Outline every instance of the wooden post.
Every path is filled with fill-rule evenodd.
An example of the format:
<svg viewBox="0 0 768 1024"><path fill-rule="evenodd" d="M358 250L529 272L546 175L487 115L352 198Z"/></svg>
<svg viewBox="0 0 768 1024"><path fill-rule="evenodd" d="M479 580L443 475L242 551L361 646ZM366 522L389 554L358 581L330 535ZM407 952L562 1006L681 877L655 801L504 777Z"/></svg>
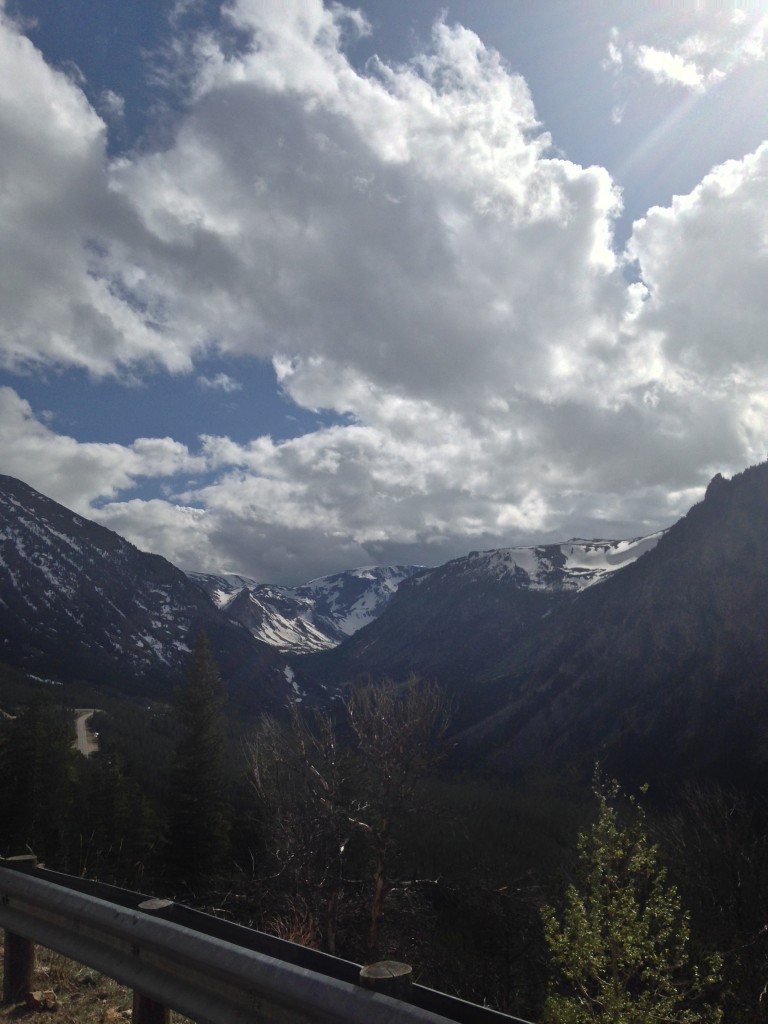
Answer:
<svg viewBox="0 0 768 1024"><path fill-rule="evenodd" d="M168 1008L137 991L133 991L132 1024L169 1024L170 1016ZM143 912L166 918L172 912L173 902L169 900L151 898L142 902L137 907Z"/></svg>
<svg viewBox="0 0 768 1024"><path fill-rule="evenodd" d="M412 975L412 968L406 964L387 960L368 965L362 968L360 972L360 984L377 992L409 1003L411 999Z"/></svg>
<svg viewBox="0 0 768 1024"><path fill-rule="evenodd" d="M35 960L35 946L31 941L12 932L6 931L4 942L4 968L3 1001L10 1003L22 1002L33 989L33 979Z"/></svg>
<svg viewBox="0 0 768 1024"><path fill-rule="evenodd" d="M172 909L174 905L173 901L167 899L151 898L138 904L138 909L145 913L149 913L153 915L167 919L170 915Z"/></svg>
<svg viewBox="0 0 768 1024"><path fill-rule="evenodd" d="M169 1024L170 1017L168 1008L134 990L132 1009L132 1024Z"/></svg>
<svg viewBox="0 0 768 1024"><path fill-rule="evenodd" d="M24 1001L33 988L33 978L35 962L35 947L33 942L15 933L6 930L4 941L4 967L3 1002L16 1003ZM12 863L24 867L35 868L37 864L36 855L21 855L6 859L6 863Z"/></svg>

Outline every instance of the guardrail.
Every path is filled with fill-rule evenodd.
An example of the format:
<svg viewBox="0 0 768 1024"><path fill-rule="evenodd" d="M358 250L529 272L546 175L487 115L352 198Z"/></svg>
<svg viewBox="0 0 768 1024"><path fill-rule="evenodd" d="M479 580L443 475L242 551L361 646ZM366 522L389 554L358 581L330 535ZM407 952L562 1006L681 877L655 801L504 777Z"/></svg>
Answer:
<svg viewBox="0 0 768 1024"><path fill-rule="evenodd" d="M0 861L0 926L6 930L4 1000L12 999L30 984L35 944L40 944L99 971L134 990L134 1024L159 1024L168 1020L168 1009L211 1024L457 1024L529 1024L523 1021L415 984L410 988L410 1003L360 987L360 966L167 901L34 867L24 857Z"/></svg>

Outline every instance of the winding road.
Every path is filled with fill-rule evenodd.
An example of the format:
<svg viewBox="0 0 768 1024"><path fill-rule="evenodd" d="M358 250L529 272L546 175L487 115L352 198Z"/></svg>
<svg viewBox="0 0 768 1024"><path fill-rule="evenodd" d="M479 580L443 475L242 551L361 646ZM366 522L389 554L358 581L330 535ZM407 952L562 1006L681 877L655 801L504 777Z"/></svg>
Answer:
<svg viewBox="0 0 768 1024"><path fill-rule="evenodd" d="M86 756L98 750L98 745L97 736L90 731L89 721L97 709L75 709L76 716L76 739L75 744L79 752Z"/></svg>

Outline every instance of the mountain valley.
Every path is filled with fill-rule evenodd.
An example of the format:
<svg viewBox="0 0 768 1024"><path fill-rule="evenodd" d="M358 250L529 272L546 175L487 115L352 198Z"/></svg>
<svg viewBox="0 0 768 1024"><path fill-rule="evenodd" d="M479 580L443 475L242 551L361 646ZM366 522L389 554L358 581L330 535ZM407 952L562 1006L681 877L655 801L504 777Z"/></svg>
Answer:
<svg viewBox="0 0 768 1024"><path fill-rule="evenodd" d="M413 672L437 681L454 699L455 762L509 772L533 766L575 764L585 771L598 757L624 775L702 774L726 780L762 779L768 770L768 703L763 690L768 661L768 579L763 568L768 547L768 466L763 463L729 480L714 478L704 500L667 531L629 541L576 539L557 545L476 552L434 568L403 566L354 569L289 589L234 575L186 574L158 556L142 553L108 530L88 522L10 477L1 480L0 619L5 663L39 677L157 695L172 693L195 632L206 631L234 699L252 712L282 708L295 696L320 706L357 678L389 676L402 680Z"/></svg>

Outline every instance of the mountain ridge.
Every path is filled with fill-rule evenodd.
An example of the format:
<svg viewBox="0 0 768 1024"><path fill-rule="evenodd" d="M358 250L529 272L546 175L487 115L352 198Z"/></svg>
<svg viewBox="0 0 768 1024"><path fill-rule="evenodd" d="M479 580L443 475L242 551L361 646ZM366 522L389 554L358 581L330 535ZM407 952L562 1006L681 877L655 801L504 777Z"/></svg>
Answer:
<svg viewBox="0 0 768 1024"><path fill-rule="evenodd" d="M608 768L643 781L690 775L737 783L768 783L768 695L764 684L768 666L768 634L764 625L768 607L768 576L763 569L768 552L768 464L760 464L726 480L718 475L709 486L704 499L667 531L653 550L605 583L604 587L587 590L504 658L486 684L495 694L498 710L468 731L463 740L467 750L486 749L489 766L509 768L567 761L602 760Z"/></svg>
<svg viewBox="0 0 768 1024"><path fill-rule="evenodd" d="M112 532L87 521L14 479L0 476L0 631L5 661L47 677L55 669L66 678L168 693L180 671L193 629L208 630L224 676L253 711L279 708L296 695L326 707L332 694L360 676L404 678L413 671L439 681L456 702L454 761L504 772L568 765L588 770L597 758L616 773L643 781L685 775L768 786L768 572L768 466L765 462L727 480L715 475L703 499L667 531L630 541L572 539L564 544L474 552L431 569L416 570L398 580L395 568L351 570L297 588L315 616L321 596L349 629L358 596L371 620L328 651L285 657L226 614L238 601L249 607L258 588L273 601L287 597L285 590L240 577L211 576L208 585L218 587L220 608L184 573L159 556L142 553ZM385 608L374 615L370 586L378 574L390 588Z"/></svg>
<svg viewBox="0 0 768 1024"><path fill-rule="evenodd" d="M440 679L445 683L455 683L468 674L479 675L491 669L501 649L514 645L546 615L579 592L598 585L652 549L663 535L663 531L635 540L573 539L564 543L474 551L404 580L382 614L332 651L291 660L300 678L320 677L326 682L364 675L406 676L410 671Z"/></svg>
<svg viewBox="0 0 768 1024"><path fill-rule="evenodd" d="M254 685L258 698L272 704L285 681L283 660L273 649L254 640L243 627L223 615L183 572L159 555L142 552L117 534L72 512L17 479L0 475L0 631L3 662L41 676L168 694L181 678L197 632L206 631L223 673L240 699L250 699L249 688Z"/></svg>
<svg viewBox="0 0 768 1024"><path fill-rule="evenodd" d="M262 583L237 575L188 574L228 615L246 627L253 636L275 647L283 653L308 653L332 648L381 614L402 581L424 569L418 566L364 566L317 578L299 586L291 587Z"/></svg>

